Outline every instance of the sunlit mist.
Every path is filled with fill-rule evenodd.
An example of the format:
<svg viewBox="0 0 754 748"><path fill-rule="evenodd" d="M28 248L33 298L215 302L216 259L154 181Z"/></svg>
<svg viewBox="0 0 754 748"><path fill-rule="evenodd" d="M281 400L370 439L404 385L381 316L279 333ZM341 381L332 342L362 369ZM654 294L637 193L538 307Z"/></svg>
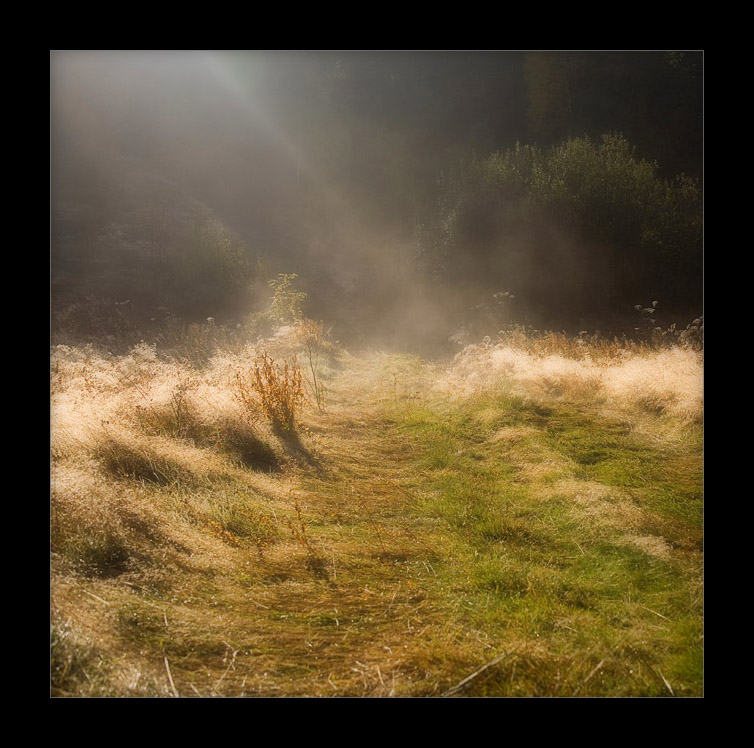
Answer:
<svg viewBox="0 0 754 748"><path fill-rule="evenodd" d="M602 70L598 53L544 56L527 53L176 51L64 51L51 54L53 284L55 301L65 304L75 296L130 298L144 317L160 306L238 321L264 303L265 276L295 272L308 293L312 316L331 318L343 336L433 346L474 321L474 310L506 290L518 299L512 323L619 329L629 324L634 305L659 296L669 325L699 311L700 260L693 227L691 181L675 185L676 174L699 172L699 143L694 128L696 56L665 53L603 56L613 67ZM186 230L201 215L233 235L256 270L247 276L248 293L203 293L193 300L190 284L181 286L171 267L180 260ZM570 131L553 89L545 100L543 87L562 65L574 66L586 85L612 75L618 90L660 73L678 89L678 111L667 108L651 130L617 100L596 101L585 88ZM579 171L603 168L600 138L619 131L628 144L614 184L633 193L594 192ZM673 210L686 224L667 228L657 223L666 207L647 202L652 191L679 202ZM681 123L686 151L674 148L671 163L661 163L669 133ZM544 141L539 119L549 105L565 138L554 132ZM693 256L674 268L679 250L661 237L667 229ZM603 225L588 223L608 211L620 211ZM157 255L165 262L159 267L144 258ZM563 148L557 162L547 149ZM633 248L629 265L623 259L628 246Z"/></svg>
<svg viewBox="0 0 754 748"><path fill-rule="evenodd" d="M50 389L50 694L57 698L701 697L704 692L704 378L703 51L566 51L65 50L51 52Z"/></svg>

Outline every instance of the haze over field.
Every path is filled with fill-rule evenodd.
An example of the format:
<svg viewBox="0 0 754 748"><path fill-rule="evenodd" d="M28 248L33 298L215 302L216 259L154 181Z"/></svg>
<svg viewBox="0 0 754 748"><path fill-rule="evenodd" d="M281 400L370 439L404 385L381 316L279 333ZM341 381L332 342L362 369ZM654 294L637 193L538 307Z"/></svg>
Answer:
<svg viewBox="0 0 754 748"><path fill-rule="evenodd" d="M341 335L364 340L373 335L399 338L398 327L411 343L443 341L497 293L510 292L517 300L500 321L558 328L623 331L638 305L659 299L665 324L686 323L701 313L701 135L701 54L688 52L536 53L510 52L160 52L69 51L51 53L53 310L92 295L116 302L131 301L141 322L162 306L181 316L237 322L266 304L267 281L278 273L296 273L309 296L305 310L311 318L328 318Z"/></svg>
<svg viewBox="0 0 754 748"><path fill-rule="evenodd" d="M51 694L58 697L428 697L433 696L700 697L704 690L703 561L704 322L703 318L702 53L695 51L322 52L318 51L51 51Z"/></svg>

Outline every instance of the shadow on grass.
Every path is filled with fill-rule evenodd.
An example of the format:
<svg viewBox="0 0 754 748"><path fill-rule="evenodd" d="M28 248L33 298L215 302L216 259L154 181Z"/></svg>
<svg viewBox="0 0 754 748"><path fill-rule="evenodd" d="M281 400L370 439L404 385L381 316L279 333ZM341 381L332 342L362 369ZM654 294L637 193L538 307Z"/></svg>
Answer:
<svg viewBox="0 0 754 748"><path fill-rule="evenodd" d="M321 462L301 440L299 433L294 429L287 429L279 426L273 428L273 432L285 449L289 456L298 462L304 463L310 467L321 468Z"/></svg>

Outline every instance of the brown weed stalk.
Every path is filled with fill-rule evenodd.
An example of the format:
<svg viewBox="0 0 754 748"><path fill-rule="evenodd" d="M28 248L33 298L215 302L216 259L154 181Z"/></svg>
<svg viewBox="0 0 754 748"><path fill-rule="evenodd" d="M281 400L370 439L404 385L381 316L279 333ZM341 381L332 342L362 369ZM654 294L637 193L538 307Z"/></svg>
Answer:
<svg viewBox="0 0 754 748"><path fill-rule="evenodd" d="M295 432L297 412L304 401L303 379L301 371L294 358L293 362L285 361L282 368L265 352L252 363L251 371L237 372L236 383L236 395L252 418L261 410L269 420L275 433L288 434Z"/></svg>
<svg viewBox="0 0 754 748"><path fill-rule="evenodd" d="M311 386L318 408L321 412L324 408L324 397L325 389L319 375L319 367L320 355L326 344L327 335L322 322L316 322L310 319L302 319L297 323L296 336L305 349L311 375Z"/></svg>

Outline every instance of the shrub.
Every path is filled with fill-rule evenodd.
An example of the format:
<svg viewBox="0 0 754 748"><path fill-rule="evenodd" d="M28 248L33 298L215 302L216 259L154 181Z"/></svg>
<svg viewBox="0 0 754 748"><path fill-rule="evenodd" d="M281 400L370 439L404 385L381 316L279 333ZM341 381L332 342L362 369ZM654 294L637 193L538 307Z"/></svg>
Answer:
<svg viewBox="0 0 754 748"><path fill-rule="evenodd" d="M276 328L295 324L303 318L302 306L308 296L306 293L295 288L294 283L298 277L296 273L286 274L281 273L274 279L268 280L268 286L273 291L267 310L254 312L245 318L244 323L247 335L265 337L273 333Z"/></svg>
<svg viewBox="0 0 754 748"><path fill-rule="evenodd" d="M265 351L261 356L256 359L249 371L240 371L236 372L235 391L236 397L253 421L260 410L269 420L275 433L280 436L294 433L296 428L296 413L304 401L303 380L300 368L296 365L295 358L292 363L286 361L281 368Z"/></svg>
<svg viewBox="0 0 754 748"><path fill-rule="evenodd" d="M54 300L51 318L51 337L55 340L70 342L88 342L103 345L114 351L125 351L139 340L139 333L137 327L133 305L129 300L121 302L92 294L80 300L67 304Z"/></svg>
<svg viewBox="0 0 754 748"><path fill-rule="evenodd" d="M248 287L256 271L248 248L220 222L211 218L198 220L194 228L180 239L179 248L167 261L167 267L161 268L167 304L182 317L194 319L239 308L247 303Z"/></svg>
<svg viewBox="0 0 754 748"><path fill-rule="evenodd" d="M156 323L155 341L159 347L161 356L189 364L197 368L206 368L214 355L220 350L230 350L240 347L241 339L238 331L215 323L214 318L208 317L204 323L197 322L189 323L169 313Z"/></svg>
<svg viewBox="0 0 754 748"><path fill-rule="evenodd" d="M681 346L699 351L703 350L703 339L704 333L703 316L696 318L682 330L678 330L675 322L664 329L658 322L655 312L657 311L658 301L654 300L650 306L635 305L634 307L641 317L641 326L634 328L641 340L649 346L655 348Z"/></svg>
<svg viewBox="0 0 754 748"><path fill-rule="evenodd" d="M658 164L639 158L623 135L610 133L595 141L587 137L571 138L549 149L518 145L508 151L462 161L441 179L438 203L419 228L420 255L430 268L457 284L460 274L484 283L503 281L537 306L542 304L557 313L567 312L569 317L628 302L642 288L682 308L701 296L702 220L702 195L698 182L682 174L671 180L660 178Z"/></svg>

